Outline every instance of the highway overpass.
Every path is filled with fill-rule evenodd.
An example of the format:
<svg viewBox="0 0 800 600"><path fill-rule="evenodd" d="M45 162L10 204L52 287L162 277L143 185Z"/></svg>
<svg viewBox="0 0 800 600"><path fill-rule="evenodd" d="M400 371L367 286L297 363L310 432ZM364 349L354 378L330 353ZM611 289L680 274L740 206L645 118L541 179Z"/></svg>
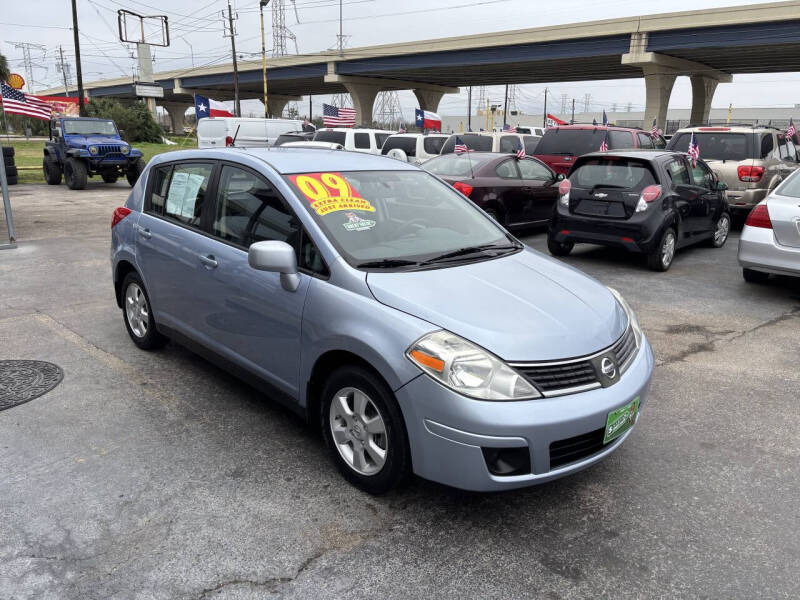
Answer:
<svg viewBox="0 0 800 600"><path fill-rule="evenodd" d="M342 55L332 52L276 58L268 60L269 110L278 115L288 101L309 94L350 93L360 123L372 122L372 107L378 91L402 89L413 89L421 108L435 111L444 93L457 93L462 86L634 78L646 79L645 124L656 118L662 128L675 77L689 75L693 89L692 122L705 122L717 84L731 81L731 74L800 71L800 0L763 4L650 15L357 48L345 49ZM159 102L170 114L174 126L181 127L185 110L193 104L192 95L198 93L222 100L233 98L232 64L160 72L154 78L164 90L164 100ZM261 60L239 62L239 84L241 98L263 98ZM90 97L134 98L134 86L130 77L87 83L84 87ZM62 95L64 90L55 88L41 95Z"/></svg>

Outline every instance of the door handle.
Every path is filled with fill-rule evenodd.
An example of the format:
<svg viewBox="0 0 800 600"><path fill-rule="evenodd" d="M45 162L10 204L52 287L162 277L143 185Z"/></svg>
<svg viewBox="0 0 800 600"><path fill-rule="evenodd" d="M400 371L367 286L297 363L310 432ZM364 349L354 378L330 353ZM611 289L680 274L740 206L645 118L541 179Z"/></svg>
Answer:
<svg viewBox="0 0 800 600"><path fill-rule="evenodd" d="M213 255L198 255L201 262L207 267L212 268L216 268L219 264Z"/></svg>
<svg viewBox="0 0 800 600"><path fill-rule="evenodd" d="M149 229L137 225L137 229L140 236L146 239L151 239L152 235Z"/></svg>

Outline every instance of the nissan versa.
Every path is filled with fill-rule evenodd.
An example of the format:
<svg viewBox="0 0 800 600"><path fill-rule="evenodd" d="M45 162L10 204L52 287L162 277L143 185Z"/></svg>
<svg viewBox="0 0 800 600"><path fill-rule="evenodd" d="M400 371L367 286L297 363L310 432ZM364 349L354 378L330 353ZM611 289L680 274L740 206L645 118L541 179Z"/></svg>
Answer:
<svg viewBox="0 0 800 600"><path fill-rule="evenodd" d="M139 348L154 349L172 338L284 402L321 429L331 456L346 479L368 492L382 493L411 473L459 488L482 491L510 489L550 480L585 468L612 453L631 433L645 400L655 359L631 309L619 294L574 269L526 247L451 186L412 165L384 157L329 150L290 148L248 150L233 149L178 151L155 157L112 220L111 262L116 293L130 337Z"/></svg>

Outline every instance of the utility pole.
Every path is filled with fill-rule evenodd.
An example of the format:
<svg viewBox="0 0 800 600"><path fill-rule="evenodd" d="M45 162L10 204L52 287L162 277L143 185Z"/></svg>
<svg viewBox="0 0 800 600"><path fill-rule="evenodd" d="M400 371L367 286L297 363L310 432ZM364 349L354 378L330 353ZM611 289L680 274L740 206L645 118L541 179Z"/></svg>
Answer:
<svg viewBox="0 0 800 600"><path fill-rule="evenodd" d="M79 34L77 16L76 0L72 0L73 29L76 65L76 72L78 93L79 111L79 116L86 116L86 112L84 104L84 94L80 54L79 39Z"/></svg>
<svg viewBox="0 0 800 600"><path fill-rule="evenodd" d="M505 129L507 123L508 105L508 95L509 87L507 83L505 86L505 93L503 109L503 128Z"/></svg>
<svg viewBox="0 0 800 600"><path fill-rule="evenodd" d="M65 96L69 96L68 83L68 71L67 66L64 61L63 47L59 44L60 61L59 65L59 69L63 76L64 85L65 89Z"/></svg>
<svg viewBox="0 0 800 600"><path fill-rule="evenodd" d="M468 91L468 131L471 131L471 118L472 96L472 86L469 86Z"/></svg>
<svg viewBox="0 0 800 600"><path fill-rule="evenodd" d="M232 56L234 72L234 112L236 117L241 117L241 105L239 96L238 75L238 66L235 43L235 35L233 23L233 15L230 3L230 0L228 0L228 14L227 18L228 22L228 34L231 40ZM225 14L222 10L223 19L225 18Z"/></svg>
<svg viewBox="0 0 800 600"><path fill-rule="evenodd" d="M267 79L266 56L265 38L264 19L263 9L269 2L269 0L260 0L259 5L261 30L262 52L262 67L263 89L263 97L265 118L269 118L268 99Z"/></svg>
<svg viewBox="0 0 800 600"><path fill-rule="evenodd" d="M342 0L339 0L339 25L338 46L340 56L343 56L344 39L343 32L343 4Z"/></svg>
<svg viewBox="0 0 800 600"><path fill-rule="evenodd" d="M562 115L566 113L567 111L568 98L568 94L562 92L561 97L561 113Z"/></svg>
<svg viewBox="0 0 800 600"><path fill-rule="evenodd" d="M312 96L313 95L309 94L309 109L308 116L309 124L312 120L312 110L313 112L312 103Z"/></svg>
<svg viewBox="0 0 800 600"><path fill-rule="evenodd" d="M572 102L572 110L571 123L574 123L575 119L575 100L573 97Z"/></svg>
<svg viewBox="0 0 800 600"><path fill-rule="evenodd" d="M588 112L590 111L591 99L591 94L588 93L584 95L584 112Z"/></svg>
<svg viewBox="0 0 800 600"><path fill-rule="evenodd" d="M544 95L544 102L543 123L543 127L547 128L547 98L548 90L549 89L545 88Z"/></svg>

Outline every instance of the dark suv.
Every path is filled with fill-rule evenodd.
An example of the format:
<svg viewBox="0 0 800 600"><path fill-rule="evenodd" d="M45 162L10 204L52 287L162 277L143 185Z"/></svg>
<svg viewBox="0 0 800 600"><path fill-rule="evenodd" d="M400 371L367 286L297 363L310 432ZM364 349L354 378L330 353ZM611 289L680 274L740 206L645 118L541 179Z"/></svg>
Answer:
<svg viewBox="0 0 800 600"><path fill-rule="evenodd" d="M548 230L548 248L554 256L568 255L577 241L624 248L630 251L646 254L649 268L663 272L670 267L676 249L702 241L715 248L723 247L730 229L730 215L725 193L727 187L701 159L693 168L690 158L684 153L651 150L598 153L587 154L577 159L568 178L559 184L559 200Z"/></svg>
<svg viewBox="0 0 800 600"><path fill-rule="evenodd" d="M574 124L547 129L535 150L534 156L545 163L557 173L567 174L578 156L598 151L608 131L608 150L641 149L662 149L666 147L666 141L660 136L654 139L649 133L643 130L613 126L598 126L591 124Z"/></svg>

